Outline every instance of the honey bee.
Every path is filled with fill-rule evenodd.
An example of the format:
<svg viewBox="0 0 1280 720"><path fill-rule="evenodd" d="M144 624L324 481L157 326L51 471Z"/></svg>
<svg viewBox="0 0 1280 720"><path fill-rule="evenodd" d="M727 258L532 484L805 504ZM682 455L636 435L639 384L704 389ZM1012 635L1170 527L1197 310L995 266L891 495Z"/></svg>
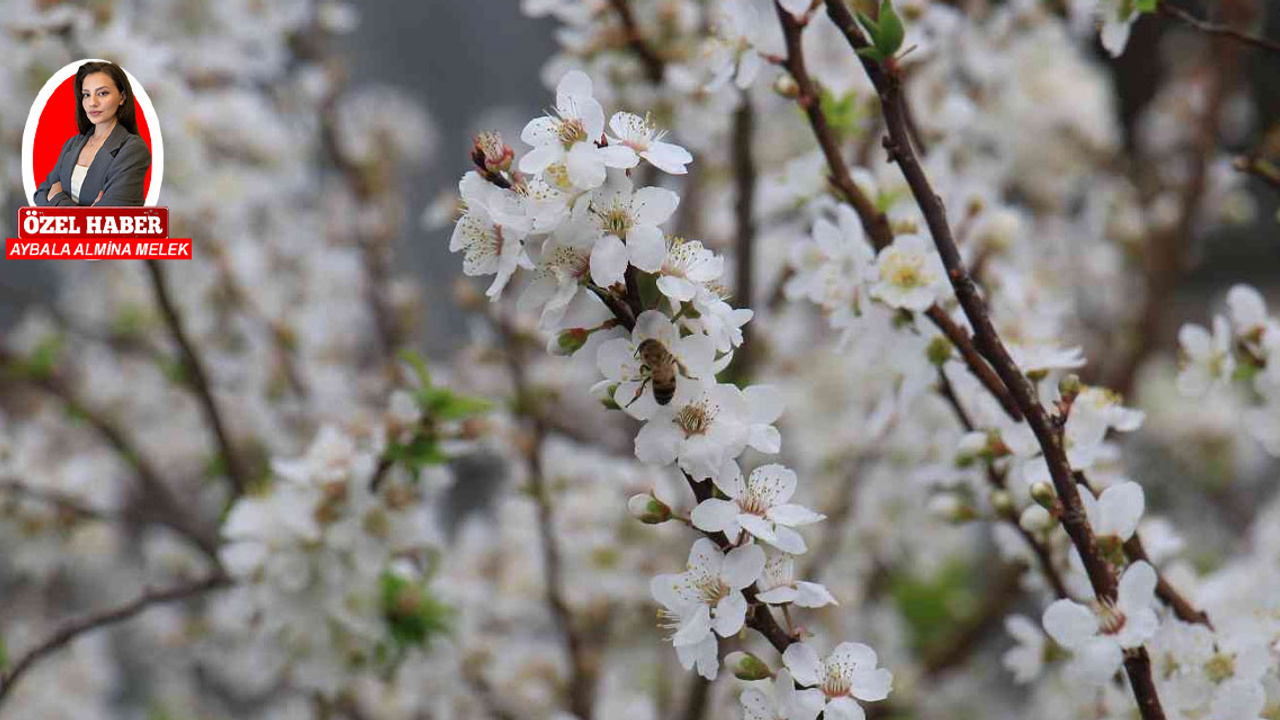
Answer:
<svg viewBox="0 0 1280 720"><path fill-rule="evenodd" d="M657 339L650 338L641 342L637 348L636 355L641 361L641 371L644 378L635 395L629 403L628 407L641 397L647 385L652 384L654 397L659 405L667 405L675 395L677 374L688 376L688 369Z"/></svg>

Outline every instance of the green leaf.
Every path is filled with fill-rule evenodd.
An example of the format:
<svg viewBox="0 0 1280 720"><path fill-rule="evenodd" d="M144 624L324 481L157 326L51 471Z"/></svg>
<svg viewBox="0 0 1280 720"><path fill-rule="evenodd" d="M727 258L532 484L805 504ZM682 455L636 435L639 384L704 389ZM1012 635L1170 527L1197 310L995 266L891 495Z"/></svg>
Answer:
<svg viewBox="0 0 1280 720"><path fill-rule="evenodd" d="M1148 14L1156 12L1158 8L1158 0L1137 0L1136 6L1139 12Z"/></svg>
<svg viewBox="0 0 1280 720"><path fill-rule="evenodd" d="M882 0L879 13L879 31L875 45L885 59L893 57L900 50L905 38L905 27L894 9L890 0Z"/></svg>
<svg viewBox="0 0 1280 720"><path fill-rule="evenodd" d="M36 379L48 379L55 373L63 348L63 337L58 334L50 334L41 341L30 354L26 360L24 370L29 377Z"/></svg>
<svg viewBox="0 0 1280 720"><path fill-rule="evenodd" d="M875 39L880 35L880 28L878 23L863 12L859 11L855 15L859 23L870 37L873 45L876 44Z"/></svg>
<svg viewBox="0 0 1280 720"><path fill-rule="evenodd" d="M876 62L883 62L885 58L879 49L873 46L869 46L858 49L857 52L858 55L872 60Z"/></svg>
<svg viewBox="0 0 1280 720"><path fill-rule="evenodd" d="M423 434L414 437L412 441L406 444L400 443L391 443L386 450L386 457L394 463L402 464L416 475L426 466L444 464L450 459L440 448L436 438Z"/></svg>
<svg viewBox="0 0 1280 720"><path fill-rule="evenodd" d="M857 131L863 116L858 100L858 95L854 92L850 92L838 98L825 87L819 87L819 106L829 125L836 134L845 138Z"/></svg>
<svg viewBox="0 0 1280 720"><path fill-rule="evenodd" d="M411 366L417 376L419 383L422 388L430 387L431 383L431 378L426 366L425 360L415 351L408 349L404 349L399 354L400 359Z"/></svg>
<svg viewBox="0 0 1280 720"><path fill-rule="evenodd" d="M413 581L389 572L383 572L380 581L382 613L393 640L400 650L410 647L425 647L433 638L448 634L450 627L452 609L432 596L426 584Z"/></svg>
<svg viewBox="0 0 1280 720"><path fill-rule="evenodd" d="M0 634L0 671L7 667L8 663L7 652L3 636Z"/></svg>
<svg viewBox="0 0 1280 720"><path fill-rule="evenodd" d="M492 407L490 403L484 400L456 394L445 388L427 388L420 389L418 397L424 413L430 418L442 421L458 420L489 411Z"/></svg>

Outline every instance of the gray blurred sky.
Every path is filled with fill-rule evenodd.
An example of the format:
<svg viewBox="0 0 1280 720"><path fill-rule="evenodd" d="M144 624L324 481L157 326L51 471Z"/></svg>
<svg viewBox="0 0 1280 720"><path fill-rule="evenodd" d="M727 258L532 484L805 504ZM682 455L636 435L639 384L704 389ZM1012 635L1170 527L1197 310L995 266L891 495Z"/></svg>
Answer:
<svg viewBox="0 0 1280 720"><path fill-rule="evenodd" d="M454 187L469 165L470 140L481 114L496 107L511 107L516 117L526 121L550 102L538 74L556 46L552 36L556 23L545 19L533 20L521 14L518 0L376 0L356 3L362 14L362 23L346 43L351 59L355 83L364 78L402 88L429 111L440 135L434 159L414 175L413 190L405 200L409 211L400 253L407 269L422 286L425 308L427 349L434 354L456 349L464 321L452 308L450 294L454 279L461 275L461 258L448 253L449 229L427 232L418 225L421 212L443 189ZM507 142L518 145L518 138L510 137Z"/></svg>

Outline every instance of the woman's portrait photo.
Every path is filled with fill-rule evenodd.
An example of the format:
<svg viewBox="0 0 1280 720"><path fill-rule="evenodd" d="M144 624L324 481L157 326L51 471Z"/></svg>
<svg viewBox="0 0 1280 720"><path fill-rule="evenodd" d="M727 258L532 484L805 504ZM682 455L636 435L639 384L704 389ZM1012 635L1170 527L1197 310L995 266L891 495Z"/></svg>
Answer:
<svg viewBox="0 0 1280 720"><path fill-rule="evenodd" d="M143 137L139 134L137 101L128 76L120 66L108 61L87 61L77 67L74 82L76 132L66 140L55 162L31 198L36 206L142 206L147 198L147 175L152 163L152 153Z"/></svg>

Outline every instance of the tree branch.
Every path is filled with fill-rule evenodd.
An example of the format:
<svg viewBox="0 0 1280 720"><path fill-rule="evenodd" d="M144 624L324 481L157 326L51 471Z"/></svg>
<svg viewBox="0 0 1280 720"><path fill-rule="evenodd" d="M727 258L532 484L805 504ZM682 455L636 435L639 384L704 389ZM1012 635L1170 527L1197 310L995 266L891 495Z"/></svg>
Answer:
<svg viewBox="0 0 1280 720"><path fill-rule="evenodd" d="M29 383L62 401L70 412L82 419L134 470L144 499L150 503L143 509L147 514L146 519L168 527L192 543L217 565L217 535L205 531L196 517L190 513L186 505L179 502L160 474L124 431L108 417L82 402L65 378L55 372L44 376L27 378ZM16 360L0 347L0 365L12 365Z"/></svg>
<svg viewBox="0 0 1280 720"><path fill-rule="evenodd" d="M161 590L149 590L133 600L120 606L69 620L63 623L48 637L22 655L6 670L0 674L0 704L7 697L19 679L39 661L87 632L124 621L154 605L192 598L209 591L230 585L230 580L224 575L216 573L197 582L180 585Z"/></svg>
<svg viewBox="0 0 1280 720"><path fill-rule="evenodd" d="M179 348L203 413L224 462L228 479L232 486L234 496L242 495L247 489L249 480L236 450L232 444L212 391L212 386L202 361L184 330L181 318L167 289L164 268L157 260L146 260L146 266L150 276L153 292L161 310L170 334Z"/></svg>
<svg viewBox="0 0 1280 720"><path fill-rule="evenodd" d="M495 317L494 322L507 350L506 355L515 392L517 412L528 418L533 434L527 456L530 490L537 507L538 530L541 541L546 599L552 615L563 634L570 661L571 673L568 702L570 711L582 720L590 720L594 701L594 673L588 662L584 639L579 632L563 592L563 564L555 533L554 509L542 468L542 447L548 433L540 413L520 411L534 401L527 379L523 363L523 350L517 340L515 331L503 318Z"/></svg>
<svg viewBox="0 0 1280 720"><path fill-rule="evenodd" d="M646 43L633 14L627 0L610 0L610 4L618 15L623 27L628 45L638 57L644 67L647 79L655 85L662 81L664 74L664 62L654 50Z"/></svg>
<svg viewBox="0 0 1280 720"><path fill-rule="evenodd" d="M755 121L755 111L748 93L742 92L740 104L734 115L732 134L732 160L736 198L734 210L736 234L735 245L736 273L735 292L740 306L753 307L755 254L754 243L756 232L754 217L754 198L757 181L757 171L752 151L752 144ZM748 324L742 327L743 341L736 352L730 377L741 379L748 377L755 354L752 325Z"/></svg>
<svg viewBox="0 0 1280 720"><path fill-rule="evenodd" d="M1251 47L1280 54L1280 44L1265 38L1252 35L1236 30L1228 26L1211 23L1197 18L1185 10L1171 4L1165 0L1161 0L1158 4L1158 9L1161 14L1183 22L1187 25L1207 34L1231 39Z"/></svg>
<svg viewBox="0 0 1280 720"><path fill-rule="evenodd" d="M805 112L828 165L832 182L846 201L853 207L874 247L879 251L893 242L894 234L887 218L855 184L832 131L820 107L816 85L807 72L803 55L802 36L803 26L787 11L775 2L775 7L783 29L787 51L783 64L795 80L799 89L797 100ZM994 373L974 347L968 332L955 323L941 308L934 306L925 313L961 353L970 369L1015 421L1021 419L1021 413L998 375Z"/></svg>
<svg viewBox="0 0 1280 720"><path fill-rule="evenodd" d="M1075 483L1060 433L1036 397L1034 388L1013 360L998 334L985 303L963 262L949 225L941 198L935 193L911 145L903 110L901 86L892 58L882 65L859 55L861 63L877 90L889 135L885 143L890 159L898 164L924 217L959 302L974 331L975 345L991 364L1013 396L1039 444L1059 498L1065 508L1060 521L1079 553L1093 589L1100 600L1114 602L1117 596L1117 578L1099 550ZM1164 716L1152 679L1149 657L1142 651L1126 659L1126 669L1144 720L1163 720ZM842 31L854 52L868 46L844 0L826 0L828 15Z"/></svg>

